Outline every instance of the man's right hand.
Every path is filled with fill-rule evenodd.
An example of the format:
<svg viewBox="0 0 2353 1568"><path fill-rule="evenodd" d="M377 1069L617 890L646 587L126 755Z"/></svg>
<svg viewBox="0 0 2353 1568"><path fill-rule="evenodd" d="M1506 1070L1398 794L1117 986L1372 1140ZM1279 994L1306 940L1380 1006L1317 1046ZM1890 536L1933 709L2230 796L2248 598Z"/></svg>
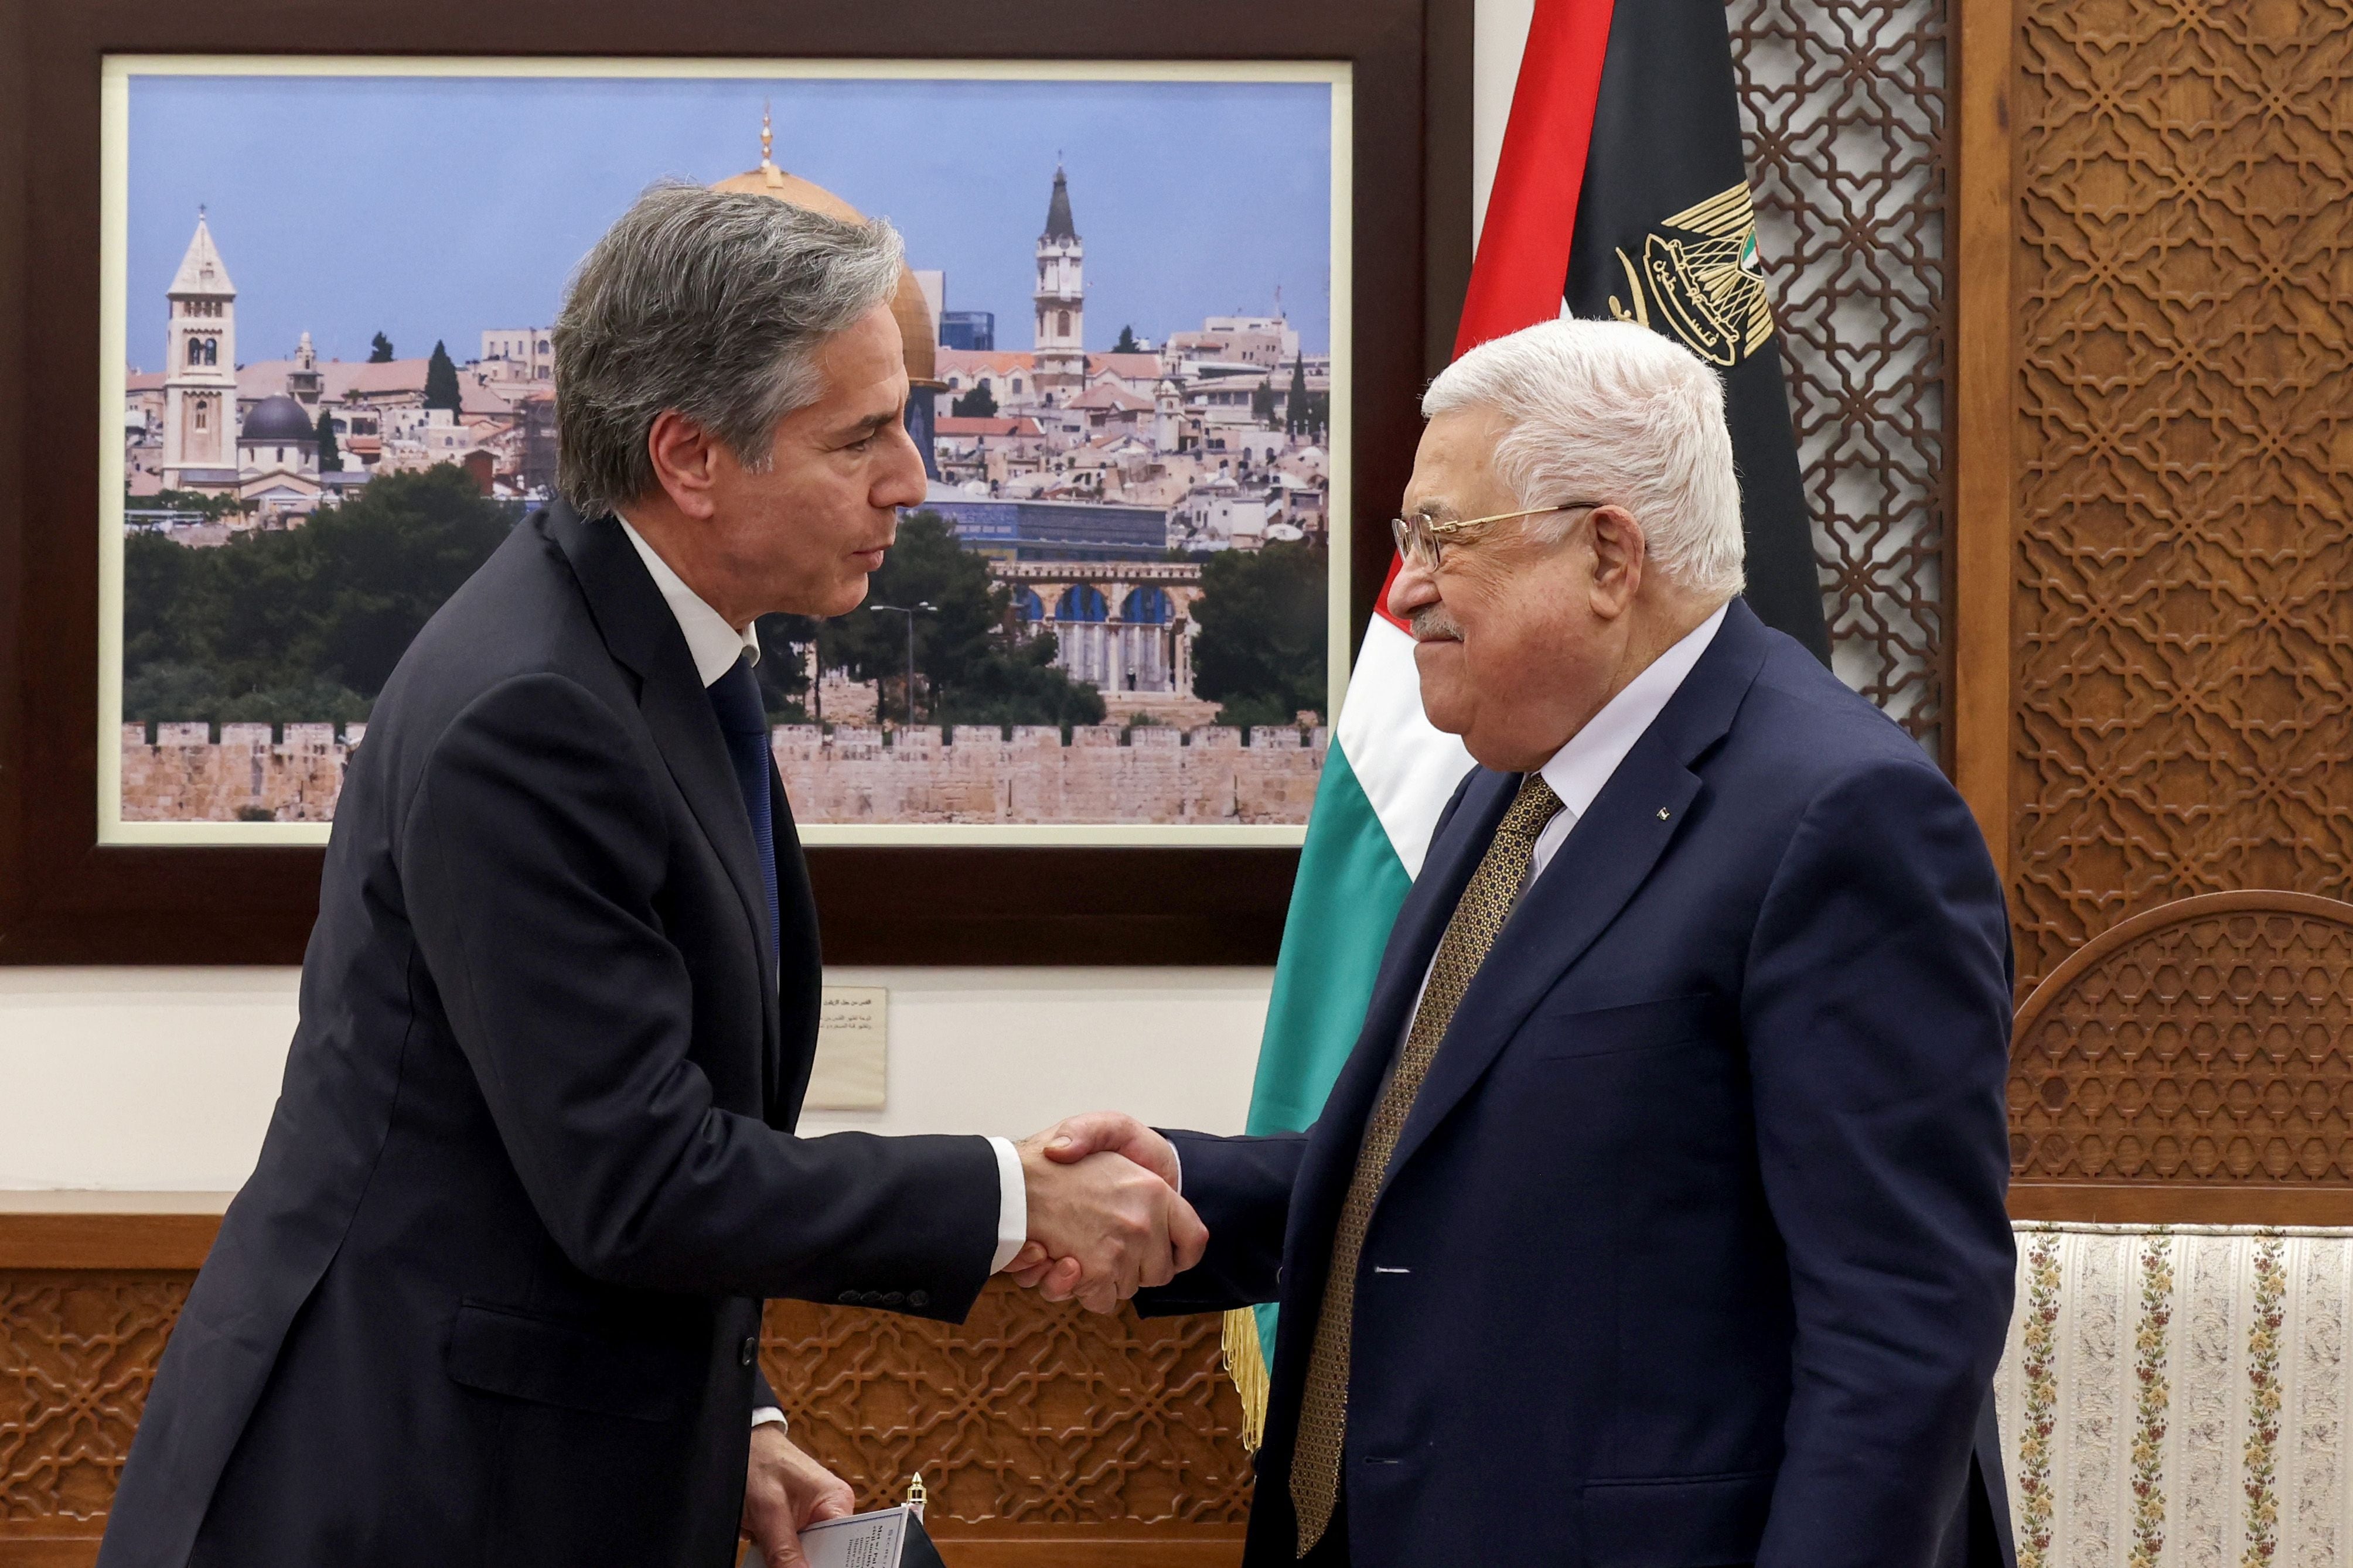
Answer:
<svg viewBox="0 0 2353 1568"><path fill-rule="evenodd" d="M1109 1312L1141 1288L1163 1285L1198 1263L1207 1245L1208 1233L1198 1217L1162 1176L1120 1153L1104 1151L1073 1156L1069 1146L1047 1152L1060 1129L1050 1129L1018 1145L1026 1184L1030 1243L1023 1258L1042 1256L1053 1282L1069 1286L1050 1294L1074 1297L1091 1311Z"/></svg>

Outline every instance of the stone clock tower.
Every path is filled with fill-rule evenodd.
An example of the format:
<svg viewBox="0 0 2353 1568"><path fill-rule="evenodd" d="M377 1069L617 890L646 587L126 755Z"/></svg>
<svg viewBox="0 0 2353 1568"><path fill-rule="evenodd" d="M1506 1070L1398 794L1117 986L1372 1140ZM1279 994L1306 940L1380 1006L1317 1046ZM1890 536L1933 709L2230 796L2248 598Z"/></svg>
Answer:
<svg viewBox="0 0 2353 1568"><path fill-rule="evenodd" d="M1065 173L1058 163L1045 229L1037 245L1038 282L1035 295L1034 382L1040 394L1060 404L1084 389L1087 364L1083 344L1083 245L1073 227Z"/></svg>
<svg viewBox="0 0 2353 1568"><path fill-rule="evenodd" d="M166 488L190 488L183 478L189 469L236 470L236 426L235 288L220 258L201 210L194 236L167 292L169 318L162 480Z"/></svg>

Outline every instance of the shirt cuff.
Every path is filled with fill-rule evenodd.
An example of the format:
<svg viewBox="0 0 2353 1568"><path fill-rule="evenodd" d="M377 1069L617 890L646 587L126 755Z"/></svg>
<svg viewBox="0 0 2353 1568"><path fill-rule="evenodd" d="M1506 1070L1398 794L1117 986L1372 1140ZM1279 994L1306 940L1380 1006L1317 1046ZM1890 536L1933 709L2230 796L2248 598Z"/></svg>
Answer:
<svg viewBox="0 0 2353 1568"><path fill-rule="evenodd" d="M993 1136L987 1139L997 1158L1000 1187L997 1228L997 1243L990 1270L992 1274L1005 1268L1024 1246L1028 1233L1026 1184L1018 1154L1010 1140Z"/></svg>
<svg viewBox="0 0 2353 1568"><path fill-rule="evenodd" d="M782 1410L774 1406L764 1406L754 1409L751 1419L751 1426L755 1429L764 1425L774 1424L788 1429L786 1415Z"/></svg>

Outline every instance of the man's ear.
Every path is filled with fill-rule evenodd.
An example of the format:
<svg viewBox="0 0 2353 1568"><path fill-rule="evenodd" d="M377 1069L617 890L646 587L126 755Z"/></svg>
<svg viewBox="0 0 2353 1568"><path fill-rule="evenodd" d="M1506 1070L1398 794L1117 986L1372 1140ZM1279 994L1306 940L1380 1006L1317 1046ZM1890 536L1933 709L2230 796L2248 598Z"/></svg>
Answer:
<svg viewBox="0 0 2353 1568"><path fill-rule="evenodd" d="M1645 562L1646 541L1640 523L1628 512L1617 506L1604 506L1592 512L1588 524L1593 554L1593 609L1602 619L1613 619L1631 606L1640 590Z"/></svg>
<svg viewBox="0 0 2353 1568"><path fill-rule="evenodd" d="M720 445L697 423L673 410L665 410L657 416L648 434L649 454L657 481L683 515L706 521L716 510L713 485L722 454Z"/></svg>

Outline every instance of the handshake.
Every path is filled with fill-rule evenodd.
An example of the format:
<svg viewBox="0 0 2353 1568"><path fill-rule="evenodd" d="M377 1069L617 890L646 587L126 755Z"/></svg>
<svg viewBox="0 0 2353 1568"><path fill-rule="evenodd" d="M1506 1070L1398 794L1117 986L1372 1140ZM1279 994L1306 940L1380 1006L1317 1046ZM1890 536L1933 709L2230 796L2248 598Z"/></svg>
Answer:
<svg viewBox="0 0 2353 1568"><path fill-rule="evenodd" d="M1122 1112L1093 1112L1067 1119L1018 1144L1028 1203L1028 1241L1003 1269L1024 1288L1037 1288L1048 1300L1076 1300L1091 1311L1110 1312L1142 1288L1161 1286L1198 1262L1208 1240L1207 1227L1179 1193L1179 1163L1174 1147L1159 1134Z"/></svg>

